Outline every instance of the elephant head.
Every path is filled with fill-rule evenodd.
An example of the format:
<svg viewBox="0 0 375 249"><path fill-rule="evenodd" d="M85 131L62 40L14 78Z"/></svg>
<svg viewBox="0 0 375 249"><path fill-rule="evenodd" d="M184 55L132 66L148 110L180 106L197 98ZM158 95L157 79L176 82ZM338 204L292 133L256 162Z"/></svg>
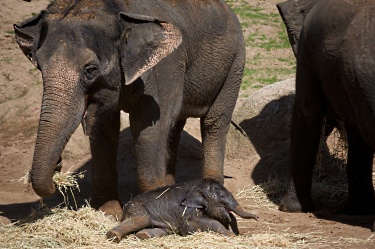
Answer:
<svg viewBox="0 0 375 249"><path fill-rule="evenodd" d="M144 73L177 48L182 41L180 32L175 26L152 17L128 13L120 13L119 7L106 1L94 0L71 1L56 0L48 6L46 10L18 25L14 25L16 40L22 51L37 68L41 71L43 80L43 94L40 118L32 166L31 173L31 182L34 190L40 197L47 197L56 192L52 177L59 163L61 155L71 135L85 117L93 110L98 113L110 110L119 111L120 88L133 82ZM90 138L95 135L95 130L88 129Z"/></svg>
<svg viewBox="0 0 375 249"><path fill-rule="evenodd" d="M248 219L253 219L258 220L258 216L250 213L245 212L229 191L221 184L218 181L210 179L204 179L200 185L196 185L191 188L187 194L184 201L183 200L182 205L188 207L204 209L207 214L217 220L223 224L230 224L235 233L237 229L236 224L235 219L232 223L232 220L236 218L230 213L233 212L243 218Z"/></svg>

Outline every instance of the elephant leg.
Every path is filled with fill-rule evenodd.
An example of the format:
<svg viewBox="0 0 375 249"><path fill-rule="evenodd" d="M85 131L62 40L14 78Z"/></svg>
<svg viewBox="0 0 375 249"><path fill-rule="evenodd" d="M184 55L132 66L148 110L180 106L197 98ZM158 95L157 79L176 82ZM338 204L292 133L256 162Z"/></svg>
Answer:
<svg viewBox="0 0 375 249"><path fill-rule="evenodd" d="M219 93L214 102L204 117L200 119L203 152L204 156L203 169L203 178L214 178L224 184L224 174L223 169L225 154L227 132L228 132L233 112L237 99L243 72L243 54L239 53L234 61L225 81Z"/></svg>
<svg viewBox="0 0 375 249"><path fill-rule="evenodd" d="M120 224L108 231L106 235L107 239L112 239L116 242L119 242L122 238L128 234L141 230L151 225L150 218L146 215L142 216L133 216L126 219L120 223Z"/></svg>
<svg viewBox="0 0 375 249"><path fill-rule="evenodd" d="M150 238L158 237L162 237L168 235L168 232L166 230L159 228L151 228L149 229L144 229L140 231L135 234L136 237L142 240Z"/></svg>
<svg viewBox="0 0 375 249"><path fill-rule="evenodd" d="M314 209L311 193L313 169L316 162L316 157L318 152L320 140L322 134L323 122L323 105L324 99L320 89L319 84L313 74L304 63L303 60L297 60L296 91L296 95L293 110L291 124L291 160L290 169L291 181L287 192L281 201L279 209L288 212L306 212Z"/></svg>
<svg viewBox="0 0 375 249"><path fill-rule="evenodd" d="M169 150L170 152L169 159L166 172L166 181L168 185L173 185L175 182L175 167L177 159L177 155L179 142L180 141L181 133L186 123L186 119L182 119L184 120L180 120L176 121L170 132L169 141Z"/></svg>
<svg viewBox="0 0 375 249"><path fill-rule="evenodd" d="M222 234L226 236L235 236L235 234L226 228L223 224L216 220L207 218L197 218L200 219L196 222L189 222L190 226L189 227L189 234L191 234L197 231L213 231Z"/></svg>
<svg viewBox="0 0 375 249"><path fill-rule="evenodd" d="M156 134L154 133L147 136L156 136L156 138L147 139L147 141L142 141L138 140L135 145L135 152L137 168L137 172L139 188L142 193L150 191L159 187L166 186L167 184L166 176L167 174L166 169L167 165L166 150L167 137L160 134Z"/></svg>
<svg viewBox="0 0 375 249"><path fill-rule="evenodd" d="M348 143L347 173L348 181L349 194L347 211L352 214L375 214L375 204L374 189L372 181L373 152L371 146L364 141L356 128L352 127L346 127Z"/></svg>
<svg viewBox="0 0 375 249"><path fill-rule="evenodd" d="M166 177L167 173L168 157L168 142L171 123L164 114L162 118L161 116L159 106L150 99L146 98L139 102L140 107L130 113L130 126L135 142L135 155L139 188L141 192L146 192L167 185L167 181Z"/></svg>
<svg viewBox="0 0 375 249"><path fill-rule="evenodd" d="M118 176L116 167L118 142L120 125L120 113L111 111L107 112L100 112L99 108L95 113L90 115L95 115L93 124L89 135L92 155L92 181L91 185L92 193L90 204L93 208L104 211L106 214L111 215L118 219L122 218L122 210L118 195L117 184Z"/></svg>
<svg viewBox="0 0 375 249"><path fill-rule="evenodd" d="M223 130L219 130L219 126L218 122L213 121L210 119L205 118L201 120L202 144L204 157L203 168L203 178L214 178L224 184L224 173L223 169L225 152L226 136L229 126L228 128L229 123L223 126L228 126Z"/></svg>

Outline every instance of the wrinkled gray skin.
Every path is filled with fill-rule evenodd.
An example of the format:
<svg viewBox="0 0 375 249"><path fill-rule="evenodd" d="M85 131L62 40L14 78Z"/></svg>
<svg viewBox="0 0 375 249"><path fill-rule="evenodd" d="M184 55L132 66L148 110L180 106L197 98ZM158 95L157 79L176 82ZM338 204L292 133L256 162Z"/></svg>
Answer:
<svg viewBox="0 0 375 249"><path fill-rule="evenodd" d="M374 189L372 181L372 172L373 154L375 150L375 66L374 62L375 54L375 2L363 0L299 0L290 0L276 5L286 25L288 34L297 60L296 85L296 94L292 117L291 130L291 149L292 161L290 170L292 179L289 189L280 204L280 210L291 212L310 211L314 209L313 201L311 197L312 174L318 150L324 118L326 119L330 130L337 123L342 123L347 133L348 148L347 169L349 194L346 211L352 214L370 214L375 213L375 206Z"/></svg>
<svg viewBox="0 0 375 249"><path fill-rule="evenodd" d="M169 234L177 234L185 236L193 233L197 231L214 231L227 236L231 236L239 234L236 218L231 212L232 211L243 218L257 220L259 216L245 212L232 195L220 182L210 179L205 179L198 181L191 181L159 189L136 196L124 206L124 215L120 224L107 232L107 238L119 241L125 236L132 232L136 232L136 236L141 239L163 236ZM232 231L228 230L230 225Z"/></svg>
<svg viewBox="0 0 375 249"><path fill-rule="evenodd" d="M121 109L129 113L131 130L135 141L135 154L140 190L146 191L174 183L176 155L180 134L188 117L200 117L204 156L203 177L211 177L223 182L223 166L226 137L241 81L245 58L245 53L241 27L235 15L223 1L217 0L196 1L148 0L55 0L45 11L15 27L16 40L24 53L42 73L44 88L40 119L31 173L31 180L34 191L41 197L48 197L56 191L51 178L57 168L63 150L71 135L81 122L90 139L93 171L91 206L117 216L121 210L117 190L116 156L118 143Z"/></svg>

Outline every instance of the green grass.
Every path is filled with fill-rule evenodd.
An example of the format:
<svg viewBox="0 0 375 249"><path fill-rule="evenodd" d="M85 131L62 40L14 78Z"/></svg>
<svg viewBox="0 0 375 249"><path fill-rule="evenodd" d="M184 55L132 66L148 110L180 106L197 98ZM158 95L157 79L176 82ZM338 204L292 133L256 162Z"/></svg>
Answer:
<svg viewBox="0 0 375 249"><path fill-rule="evenodd" d="M277 82L293 76L295 72L295 59L291 49L285 26L275 7L271 9L266 9L258 6L253 6L245 0L227 0L227 2L238 16L244 31L244 40L248 52L241 89L257 88Z"/></svg>
<svg viewBox="0 0 375 249"><path fill-rule="evenodd" d="M38 80L34 82L33 85L38 86L38 85L42 85L43 83L43 81L39 80Z"/></svg>
<svg viewBox="0 0 375 249"><path fill-rule="evenodd" d="M228 5L232 8L234 12L238 15L240 19L245 19L243 20L250 19L252 22L257 23L261 23L269 25L273 25L278 22L278 14L272 13L267 13L264 8L263 8L256 6L251 6L247 1L243 0L240 1L236 0L227 0Z"/></svg>
<svg viewBox="0 0 375 249"><path fill-rule="evenodd" d="M276 38L271 38L265 39L268 37L265 37L264 42L258 44L260 48L263 48L269 51L273 49L289 49L290 47L290 45L288 37L285 31L283 30L281 31L279 31Z"/></svg>
<svg viewBox="0 0 375 249"><path fill-rule="evenodd" d="M16 61L15 59L8 57L2 57L4 58L0 58L0 62L4 62L8 63Z"/></svg>
<svg viewBox="0 0 375 249"><path fill-rule="evenodd" d="M295 67L294 66L290 67L263 67L256 69L251 69L252 65L247 65L249 66L246 66L244 71L243 80L241 87L244 90L248 88L249 87L255 88L259 88L265 85L273 84L274 83L286 79L282 76L288 76L293 75L295 71Z"/></svg>
<svg viewBox="0 0 375 249"><path fill-rule="evenodd" d="M29 69L29 74L32 74L33 75L39 72L40 71L36 68L33 68Z"/></svg>
<svg viewBox="0 0 375 249"><path fill-rule="evenodd" d="M29 74L35 77L36 79L36 81L32 84L36 86L38 85L41 85L43 82L40 80L41 76L40 78L41 72L36 68L32 68L30 69L29 70Z"/></svg>

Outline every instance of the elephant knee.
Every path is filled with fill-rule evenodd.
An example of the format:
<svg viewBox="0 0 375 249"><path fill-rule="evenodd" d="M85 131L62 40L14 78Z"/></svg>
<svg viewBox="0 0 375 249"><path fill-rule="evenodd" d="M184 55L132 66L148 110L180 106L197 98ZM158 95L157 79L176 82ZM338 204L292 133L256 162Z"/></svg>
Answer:
<svg viewBox="0 0 375 249"><path fill-rule="evenodd" d="M296 100L294 107L293 114L293 118L294 122L296 122L300 123L308 128L312 128L317 126L321 127L323 120L323 108L321 99L317 98L306 98L302 100Z"/></svg>

